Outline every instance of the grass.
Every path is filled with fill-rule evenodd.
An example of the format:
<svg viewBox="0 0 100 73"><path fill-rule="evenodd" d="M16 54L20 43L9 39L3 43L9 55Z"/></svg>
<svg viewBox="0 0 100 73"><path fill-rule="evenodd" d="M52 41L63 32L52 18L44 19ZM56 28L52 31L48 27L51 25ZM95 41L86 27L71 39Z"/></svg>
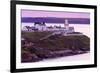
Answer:
<svg viewBox="0 0 100 73"><path fill-rule="evenodd" d="M56 35L52 36L47 39L40 41L39 39L43 37L52 33L53 32L22 32L22 37L27 39L28 40L32 42L34 42L35 46L39 48L47 48L51 50L58 50L67 49L71 49L76 48L74 49L86 48L90 48L90 41L89 37L85 36L86 35L74 36L65 36L59 35L59 37Z"/></svg>

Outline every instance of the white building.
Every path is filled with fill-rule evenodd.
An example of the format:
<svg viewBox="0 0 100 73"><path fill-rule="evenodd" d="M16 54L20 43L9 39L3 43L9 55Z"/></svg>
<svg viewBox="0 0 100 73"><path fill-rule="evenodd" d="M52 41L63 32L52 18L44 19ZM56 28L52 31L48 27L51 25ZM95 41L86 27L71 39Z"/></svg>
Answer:
<svg viewBox="0 0 100 73"><path fill-rule="evenodd" d="M65 21L64 27L65 25L66 30L69 30L69 26L67 18Z"/></svg>
<svg viewBox="0 0 100 73"><path fill-rule="evenodd" d="M58 24L54 25L54 23L52 25L54 25L54 26L47 26L45 22L36 22L33 24L33 26L29 26L30 28L28 29L29 32L29 29L30 29L31 31L35 31L35 29L38 29L38 31L65 31L67 34L68 32L74 32L74 27L69 27L68 20L66 19L64 24L62 24L62 26L61 26L59 24L57 25ZM23 30L27 30L26 25ZM34 29L34 28L36 28Z"/></svg>
<svg viewBox="0 0 100 73"><path fill-rule="evenodd" d="M46 31L47 27L46 28L45 22L35 22L34 25L34 27L38 29L38 31Z"/></svg>

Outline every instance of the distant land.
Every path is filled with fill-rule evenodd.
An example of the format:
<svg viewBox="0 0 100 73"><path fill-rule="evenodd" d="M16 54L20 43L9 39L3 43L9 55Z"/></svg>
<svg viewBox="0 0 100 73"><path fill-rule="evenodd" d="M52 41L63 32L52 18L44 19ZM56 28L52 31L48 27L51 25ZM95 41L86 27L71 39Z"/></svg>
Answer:
<svg viewBox="0 0 100 73"><path fill-rule="evenodd" d="M88 18L58 18L54 17L56 18L52 17L34 17L36 18L30 17L22 17L21 20L22 23L30 23L39 22L52 23L65 23L65 19L67 19L69 24L90 24L90 19Z"/></svg>

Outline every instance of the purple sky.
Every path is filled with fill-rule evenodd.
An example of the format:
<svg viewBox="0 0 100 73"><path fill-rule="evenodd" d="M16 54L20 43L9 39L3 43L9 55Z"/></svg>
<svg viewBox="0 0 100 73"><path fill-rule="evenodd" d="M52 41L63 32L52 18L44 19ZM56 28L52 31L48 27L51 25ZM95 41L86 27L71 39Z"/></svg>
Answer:
<svg viewBox="0 0 100 73"><path fill-rule="evenodd" d="M34 17L32 18L37 17L51 17L64 18L90 18L90 13L76 12L63 12L49 11L43 11L29 10L22 10L22 14L21 12L23 18L24 17Z"/></svg>

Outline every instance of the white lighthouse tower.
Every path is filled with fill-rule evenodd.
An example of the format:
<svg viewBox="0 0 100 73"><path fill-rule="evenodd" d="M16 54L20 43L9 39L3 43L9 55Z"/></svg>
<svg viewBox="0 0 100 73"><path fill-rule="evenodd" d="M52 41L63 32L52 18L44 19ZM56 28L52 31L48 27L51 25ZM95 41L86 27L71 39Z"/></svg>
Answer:
<svg viewBox="0 0 100 73"><path fill-rule="evenodd" d="M65 30L69 30L69 26L67 18L66 20L65 18L65 22L64 27L67 29Z"/></svg>

